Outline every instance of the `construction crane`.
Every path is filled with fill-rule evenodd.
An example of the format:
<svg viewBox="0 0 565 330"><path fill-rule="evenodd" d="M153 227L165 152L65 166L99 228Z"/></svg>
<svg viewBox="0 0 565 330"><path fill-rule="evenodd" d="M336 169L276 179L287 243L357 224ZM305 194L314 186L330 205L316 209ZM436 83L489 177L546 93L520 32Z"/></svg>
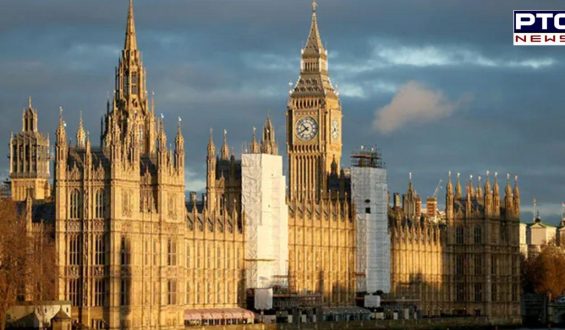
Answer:
<svg viewBox="0 0 565 330"><path fill-rule="evenodd" d="M441 189L441 185L443 180L441 179L440 179L436 187L435 188L435 189L432 196L433 198L437 198L437 195L440 189Z"/></svg>

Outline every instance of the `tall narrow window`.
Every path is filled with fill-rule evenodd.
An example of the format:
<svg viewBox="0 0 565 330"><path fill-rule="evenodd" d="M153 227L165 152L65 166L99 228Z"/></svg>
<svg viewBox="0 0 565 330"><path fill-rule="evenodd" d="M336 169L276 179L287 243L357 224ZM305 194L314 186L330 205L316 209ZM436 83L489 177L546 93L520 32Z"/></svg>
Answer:
<svg viewBox="0 0 565 330"><path fill-rule="evenodd" d="M186 284L186 304L190 304L190 281L187 281Z"/></svg>
<svg viewBox="0 0 565 330"><path fill-rule="evenodd" d="M121 239L120 253L120 257L121 265L128 265L130 262L129 258L130 254L129 253L129 243L124 235Z"/></svg>
<svg viewBox="0 0 565 330"><path fill-rule="evenodd" d="M124 306L129 304L129 284L127 280L126 279L122 279L120 285L121 283L120 294L120 305Z"/></svg>
<svg viewBox="0 0 565 330"><path fill-rule="evenodd" d="M98 265L104 265L105 263L105 251L104 236L101 234L96 236L95 243L95 263Z"/></svg>
<svg viewBox="0 0 565 330"><path fill-rule="evenodd" d="M456 288L456 301L459 302L463 302L465 299L465 284L463 283L457 283Z"/></svg>
<svg viewBox="0 0 565 330"><path fill-rule="evenodd" d="M491 258L491 275L496 275L497 273L497 259L495 255L492 255Z"/></svg>
<svg viewBox="0 0 565 330"><path fill-rule="evenodd" d="M69 259L70 265L79 265L80 261L80 256L81 244L80 237L78 234L74 234L70 236L69 245L70 245L69 254Z"/></svg>
<svg viewBox="0 0 565 330"><path fill-rule="evenodd" d="M517 284L512 284L512 301L516 302L521 300L519 298L519 293L518 286Z"/></svg>
<svg viewBox="0 0 565 330"><path fill-rule="evenodd" d="M491 301L496 303L498 295L497 290L497 283L492 283L491 286Z"/></svg>
<svg viewBox="0 0 565 330"><path fill-rule="evenodd" d="M191 267L191 263L190 265L191 259L191 253L190 244L187 240L186 245L186 266L189 270Z"/></svg>
<svg viewBox="0 0 565 330"><path fill-rule="evenodd" d="M99 219L104 218L105 205L104 190L100 189L96 191L95 198L95 218Z"/></svg>
<svg viewBox="0 0 565 330"><path fill-rule="evenodd" d="M69 282L69 299L71 302L73 307L74 306L79 306L80 304L80 290L79 292L80 287L79 283L79 279L71 279Z"/></svg>
<svg viewBox="0 0 565 330"><path fill-rule="evenodd" d="M168 279L168 305L175 305L176 303L176 289L177 291L176 284L176 280L174 280L170 279L169 281Z"/></svg>
<svg viewBox="0 0 565 330"><path fill-rule="evenodd" d="M474 229L474 243L477 244L482 244L482 229L480 225L476 225Z"/></svg>
<svg viewBox="0 0 565 330"><path fill-rule="evenodd" d="M139 87L138 76L137 72L133 72L132 75L132 94L139 94Z"/></svg>
<svg viewBox="0 0 565 330"><path fill-rule="evenodd" d="M462 226L458 226L456 229L456 244L464 244L464 230Z"/></svg>
<svg viewBox="0 0 565 330"><path fill-rule="evenodd" d="M482 275L483 271L482 270L483 267L482 262L482 256L481 254L478 254L474 255L474 271L475 275L479 276Z"/></svg>
<svg viewBox="0 0 565 330"><path fill-rule="evenodd" d="M167 257L168 265L171 266L175 266L176 264L176 242L172 239L168 239L167 250Z"/></svg>
<svg viewBox="0 0 565 330"><path fill-rule="evenodd" d="M72 219L79 219L81 214L82 207L81 206L81 195L78 189L74 189L71 191L70 198L70 209L69 211L71 220Z"/></svg>
<svg viewBox="0 0 565 330"><path fill-rule="evenodd" d="M481 302L482 300L482 284L480 283L475 283L474 288L474 298L475 302Z"/></svg>
<svg viewBox="0 0 565 330"><path fill-rule="evenodd" d="M104 306L104 305L105 284L104 279L98 279L95 282L94 306Z"/></svg>
<svg viewBox="0 0 565 330"><path fill-rule="evenodd" d="M456 275L463 275L464 271L464 255L458 254L460 255L456 255Z"/></svg>

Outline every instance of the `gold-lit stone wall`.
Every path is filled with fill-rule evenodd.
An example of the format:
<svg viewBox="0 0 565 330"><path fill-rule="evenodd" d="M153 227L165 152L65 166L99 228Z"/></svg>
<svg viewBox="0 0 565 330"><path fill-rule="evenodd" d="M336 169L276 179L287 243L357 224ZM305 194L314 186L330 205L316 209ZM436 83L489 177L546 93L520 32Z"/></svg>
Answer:
<svg viewBox="0 0 565 330"><path fill-rule="evenodd" d="M347 201L335 199L323 199L318 203L308 201L300 202L293 200L289 201L289 283L291 291L301 293L305 292L321 294L325 303L331 305L349 305L354 303L355 291L355 227L352 219L350 207Z"/></svg>

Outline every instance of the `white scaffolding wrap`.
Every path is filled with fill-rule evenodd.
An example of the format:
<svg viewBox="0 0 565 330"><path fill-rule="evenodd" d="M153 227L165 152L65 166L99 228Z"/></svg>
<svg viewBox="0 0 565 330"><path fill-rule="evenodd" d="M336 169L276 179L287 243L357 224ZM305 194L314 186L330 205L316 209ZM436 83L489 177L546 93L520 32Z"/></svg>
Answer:
<svg viewBox="0 0 565 330"><path fill-rule="evenodd" d="M282 157L277 155L263 154L243 154L242 159L242 206L245 224L245 236L246 288L268 288L276 284L287 288L288 250L288 211L285 199L285 178L282 174Z"/></svg>
<svg viewBox="0 0 565 330"><path fill-rule="evenodd" d="M388 226L387 181L386 169L374 167L351 167L352 201L355 207L357 224L357 290L361 292L374 293L378 290L385 292L390 292L390 254L391 244Z"/></svg>

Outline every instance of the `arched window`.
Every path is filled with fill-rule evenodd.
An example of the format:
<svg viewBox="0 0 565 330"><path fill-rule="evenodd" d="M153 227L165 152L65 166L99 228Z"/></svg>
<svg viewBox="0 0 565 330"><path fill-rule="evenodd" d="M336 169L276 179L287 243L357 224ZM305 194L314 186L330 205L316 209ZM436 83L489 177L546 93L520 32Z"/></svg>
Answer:
<svg viewBox="0 0 565 330"><path fill-rule="evenodd" d="M70 218L73 219L79 219L81 215L81 209L82 211L81 202L81 195L79 190L78 189L74 189L71 193L70 198L70 206L69 210Z"/></svg>
<svg viewBox="0 0 565 330"><path fill-rule="evenodd" d="M480 225L476 225L474 231L474 243L477 244L481 244L482 242L482 229Z"/></svg>
<svg viewBox="0 0 565 330"><path fill-rule="evenodd" d="M105 209L105 205L104 190L100 189L96 191L95 196L95 218L104 218Z"/></svg>
<svg viewBox="0 0 565 330"><path fill-rule="evenodd" d="M464 244L464 231L462 226L458 226L456 229L456 244Z"/></svg>

